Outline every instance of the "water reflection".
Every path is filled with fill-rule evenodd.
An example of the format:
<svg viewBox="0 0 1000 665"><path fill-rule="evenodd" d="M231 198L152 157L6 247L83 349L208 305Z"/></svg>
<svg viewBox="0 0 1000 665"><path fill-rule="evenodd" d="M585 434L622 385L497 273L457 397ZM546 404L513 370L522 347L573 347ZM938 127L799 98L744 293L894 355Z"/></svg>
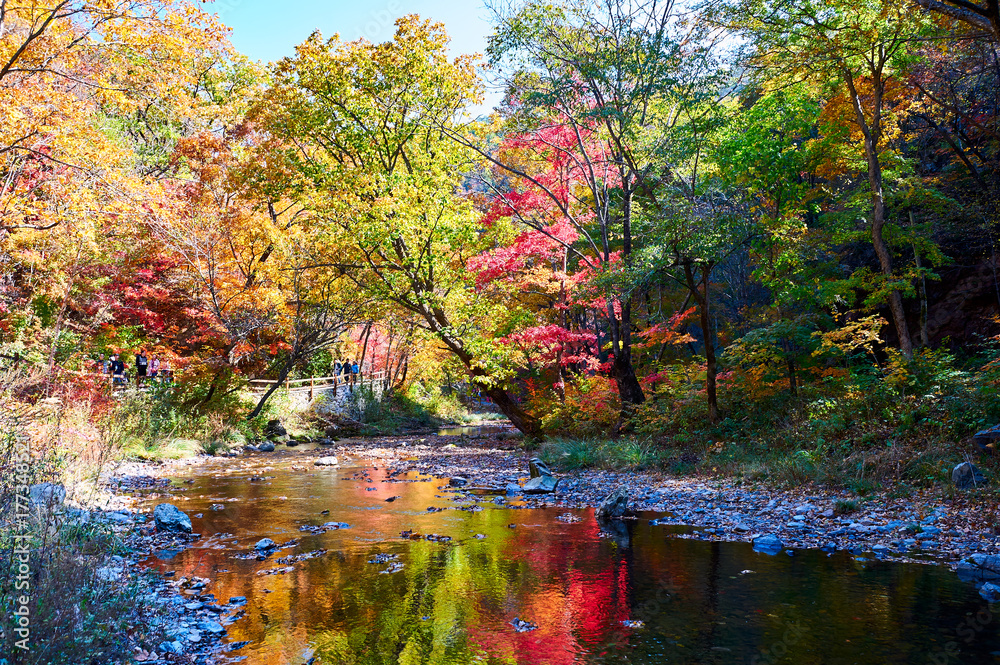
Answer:
<svg viewBox="0 0 1000 665"><path fill-rule="evenodd" d="M179 504L191 515L203 541L166 562L152 557L149 565L213 579L209 589L219 600L247 596L246 617L229 627L229 641L252 641L238 652L248 665L300 664L315 656L315 663L517 663L521 664L604 663L981 663L998 662L1000 619L985 624L967 642L959 624L987 607L972 588L941 567L859 562L847 556L810 552L772 556L753 552L748 545L711 543L668 535L682 531L648 525L645 519L626 524L628 547L602 533L589 510L575 513L583 519L572 524L554 519L566 510L521 510L469 501L456 504L440 479L407 477L408 482L388 483L382 469L319 469L305 465L226 469L197 477ZM298 538L298 542L263 561L231 558L264 536L281 543ZM275 559L325 549L323 556L294 563L291 573L263 574L284 566ZM298 528L333 521L348 522L352 528L313 535ZM379 553L395 555L404 566L398 573L384 573L390 564L366 563ZM449 542L401 539L401 530L450 536ZM537 624L537 630L518 634L510 624L515 616ZM628 621L643 622L642 627L624 627Z"/></svg>

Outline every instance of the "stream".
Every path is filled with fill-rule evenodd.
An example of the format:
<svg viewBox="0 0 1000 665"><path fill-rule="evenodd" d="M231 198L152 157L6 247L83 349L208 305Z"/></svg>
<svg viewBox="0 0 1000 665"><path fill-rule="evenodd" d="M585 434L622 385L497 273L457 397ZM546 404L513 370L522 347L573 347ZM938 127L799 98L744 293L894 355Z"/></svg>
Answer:
<svg viewBox="0 0 1000 665"><path fill-rule="evenodd" d="M387 477L385 469L347 458L341 467L317 467L291 456L278 459L256 458L254 467L218 459L173 478L173 502L189 514L200 537L190 549L155 553L147 563L159 571L212 579L208 590L220 601L246 596L245 616L227 627L231 661L257 665L415 663L564 664L573 663L788 663L805 664L1000 663L1000 619L972 586L943 566L895 563L815 550L770 555L755 552L749 544L709 542L683 538L692 527L651 526L652 512L626 522L613 538L602 533L591 510L520 509L516 497L471 496L448 487L447 480L411 474ZM261 538L272 538L280 548L258 561L253 547ZM321 526L345 522L346 529Z"/></svg>

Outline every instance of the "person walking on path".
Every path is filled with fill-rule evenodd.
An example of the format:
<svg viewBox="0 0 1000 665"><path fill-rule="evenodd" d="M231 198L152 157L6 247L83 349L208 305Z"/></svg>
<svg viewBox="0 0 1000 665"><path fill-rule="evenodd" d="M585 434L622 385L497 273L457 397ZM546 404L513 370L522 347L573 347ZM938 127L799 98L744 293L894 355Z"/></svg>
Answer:
<svg viewBox="0 0 1000 665"><path fill-rule="evenodd" d="M160 367L160 361L157 355L154 355L150 361L149 370L149 377L152 379L157 379Z"/></svg>
<svg viewBox="0 0 1000 665"><path fill-rule="evenodd" d="M147 375L148 365L148 359L146 356L145 351L143 348L136 357L136 386L138 387L145 379Z"/></svg>
<svg viewBox="0 0 1000 665"><path fill-rule="evenodd" d="M358 380L360 377L360 368L359 364L357 360L354 360L351 366L352 386L356 385Z"/></svg>
<svg viewBox="0 0 1000 665"><path fill-rule="evenodd" d="M111 357L110 371L113 385L124 385L126 380L125 375L125 366L123 361L121 361L118 355L114 353Z"/></svg>
<svg viewBox="0 0 1000 665"><path fill-rule="evenodd" d="M104 354L102 352L95 363L95 370L97 374L103 375L107 375L109 372L109 362L104 358Z"/></svg>
<svg viewBox="0 0 1000 665"><path fill-rule="evenodd" d="M336 360L333 365L334 393L336 393L339 379L342 369L342 365L340 360Z"/></svg>

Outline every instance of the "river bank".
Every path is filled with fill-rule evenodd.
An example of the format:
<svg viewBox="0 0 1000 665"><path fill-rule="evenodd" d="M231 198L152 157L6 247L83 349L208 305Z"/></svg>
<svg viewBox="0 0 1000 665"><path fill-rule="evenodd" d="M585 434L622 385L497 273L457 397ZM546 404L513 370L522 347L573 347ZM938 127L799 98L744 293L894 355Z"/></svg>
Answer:
<svg viewBox="0 0 1000 665"><path fill-rule="evenodd" d="M779 489L726 479L680 478L653 471L578 470L560 475L555 493L526 496L513 492L502 501L528 509L595 508L614 490L627 492L632 511L659 524L692 527L687 531L669 536L714 541L750 541L763 533L778 536L787 549L821 548L902 561L931 562L955 566L959 560L975 553L992 554L1000 553L1000 538L995 531L997 508L991 496L977 490L951 492L940 488L914 490L905 496L882 494L859 497L843 490L828 490L811 486ZM383 467L394 477L410 471L443 479L461 477L465 486L442 489L459 508L478 502L497 502L507 486L527 480L530 455L513 441L484 435L480 440L432 435L378 437L345 441L333 446L305 447L278 446L276 452L251 452L225 459L224 465L245 470L250 478L274 465L289 465L307 474L318 457L337 455L342 464ZM161 482L182 470L202 464L204 457L164 462L158 465L131 463L120 467L108 481L120 498L127 491L134 506L136 499L168 501L177 490ZM469 488L493 488L494 492Z"/></svg>

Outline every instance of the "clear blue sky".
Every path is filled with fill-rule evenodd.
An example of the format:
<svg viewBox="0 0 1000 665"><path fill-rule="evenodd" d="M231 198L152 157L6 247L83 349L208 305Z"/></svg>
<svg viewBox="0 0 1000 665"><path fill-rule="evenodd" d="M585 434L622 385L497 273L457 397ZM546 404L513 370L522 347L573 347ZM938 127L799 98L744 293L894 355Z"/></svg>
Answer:
<svg viewBox="0 0 1000 665"><path fill-rule="evenodd" d="M317 29L327 38L338 32L342 39L351 40L363 37L374 43L390 40L394 33L393 21L400 16L413 13L444 23L451 40L452 55L467 53L484 53L486 40L491 31L488 12L480 0L326 0L216 0L205 6L206 11L216 13L232 30L230 37L234 47L252 59L268 62L293 54L293 48ZM499 101L498 94L488 92L486 108Z"/></svg>

